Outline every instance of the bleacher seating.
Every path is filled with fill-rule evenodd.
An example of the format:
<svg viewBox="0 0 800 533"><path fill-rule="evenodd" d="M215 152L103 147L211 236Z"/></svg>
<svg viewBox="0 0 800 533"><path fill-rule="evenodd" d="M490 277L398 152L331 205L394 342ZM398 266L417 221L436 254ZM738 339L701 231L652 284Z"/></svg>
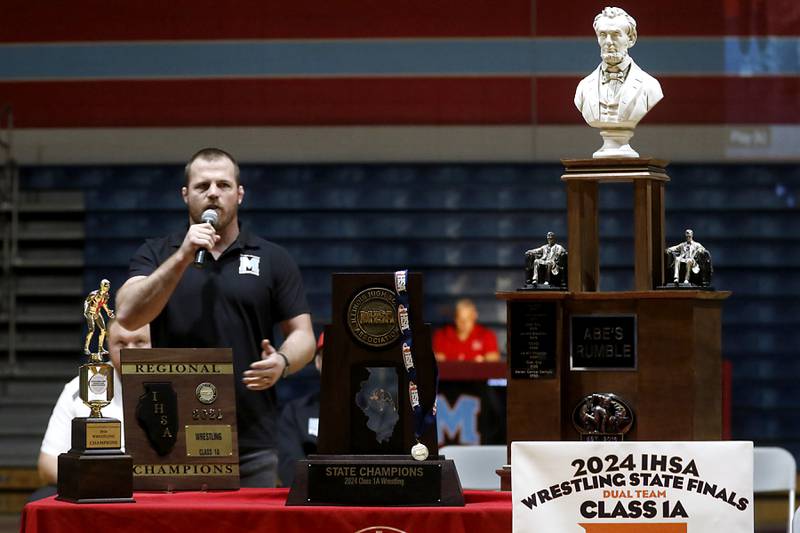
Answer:
<svg viewBox="0 0 800 533"><path fill-rule="evenodd" d="M565 192L559 164L343 164L339 165L242 165L242 180L246 190L242 216L260 234L287 247L301 266L317 328L330 321L330 274L335 271L413 269L425 274L425 319L437 326L450 321L454 300L465 295L476 300L482 321L497 331L504 348L505 307L493 297L496 290L512 290L523 283L524 250L543 244L545 232L553 230L566 245ZM723 310L723 355L733 362L733 437L756 440L759 445L781 445L800 457L800 438L793 417L800 404L795 385L800 376L794 348L800 344L800 250L798 246L800 169L795 165L669 165L671 180L666 189L666 245L680 242L687 227L714 256L714 288L734 291ZM185 224L185 207L178 192L183 180L181 165L151 166L37 167L22 169L22 187L31 190L54 188L85 191L86 205L85 290L91 289L101 277L109 277L116 288L125 280L128 258L145 237L160 235ZM628 184L615 184L600 190L601 290L624 290L632 287L632 197Z"/></svg>

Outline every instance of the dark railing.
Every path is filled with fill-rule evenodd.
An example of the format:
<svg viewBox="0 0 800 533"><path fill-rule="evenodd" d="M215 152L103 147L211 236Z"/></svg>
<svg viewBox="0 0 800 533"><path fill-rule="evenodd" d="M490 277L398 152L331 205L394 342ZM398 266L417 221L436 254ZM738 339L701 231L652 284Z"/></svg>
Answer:
<svg viewBox="0 0 800 533"><path fill-rule="evenodd" d="M15 266L18 254L19 214L19 177L17 165L13 155L13 136L14 118L11 106L4 106L0 112L0 160L2 167L0 174L0 230L2 234L2 279L0 283L7 300L0 305L0 314L6 315L8 331L7 342L7 371L12 372L16 366L17 355L16 330L16 293Z"/></svg>

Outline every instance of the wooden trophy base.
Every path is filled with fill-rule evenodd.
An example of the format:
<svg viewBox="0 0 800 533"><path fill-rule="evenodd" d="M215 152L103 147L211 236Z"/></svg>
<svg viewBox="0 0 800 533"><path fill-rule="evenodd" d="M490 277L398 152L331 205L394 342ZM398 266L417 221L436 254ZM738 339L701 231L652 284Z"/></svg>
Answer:
<svg viewBox="0 0 800 533"><path fill-rule="evenodd" d="M496 474L500 477L500 491L511 491L511 465L504 465L504 466L496 470Z"/></svg>
<svg viewBox="0 0 800 533"><path fill-rule="evenodd" d="M722 307L730 292L665 291L571 293L498 293L497 297L507 301L509 332L509 376L507 392L507 438L509 443L516 441L581 440L582 434L575 426L573 417L578 405L589 395L611 393L619 396L633 409L635 422L624 440L645 441L668 441L719 440L722 435L721 321ZM596 366L588 368L576 363L570 346L584 338L582 326L587 319L600 320L604 318L635 320L636 345L631 366L599 366L605 358L595 357ZM595 341L592 346L614 346L614 341ZM548 406L531 416L531 406ZM615 351L609 358L622 362ZM570 336L574 327L577 339Z"/></svg>
<svg viewBox="0 0 800 533"><path fill-rule="evenodd" d="M465 505L459 478L453 461L441 458L431 460L417 461L405 455L310 455L308 459L296 462L295 479L287 500L286 506L340 505L345 506L426 506L461 507Z"/></svg>
<svg viewBox="0 0 800 533"><path fill-rule="evenodd" d="M104 417L92 418L73 418L72 425L72 450L58 456L58 500L76 503L119 503L134 502L133 493L133 464L132 457L120 451L121 437L121 424L119 420Z"/></svg>
<svg viewBox="0 0 800 533"><path fill-rule="evenodd" d="M118 450L91 450L78 452L72 451L59 455L58 460L58 495L56 499L76 503L121 503L134 502L132 486L133 482L132 470L133 466L132 457Z"/></svg>

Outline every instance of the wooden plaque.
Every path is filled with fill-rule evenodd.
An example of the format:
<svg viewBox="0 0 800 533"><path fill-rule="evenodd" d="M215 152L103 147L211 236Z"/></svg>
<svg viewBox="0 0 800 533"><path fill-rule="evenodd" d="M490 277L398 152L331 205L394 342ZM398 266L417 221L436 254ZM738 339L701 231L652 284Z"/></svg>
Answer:
<svg viewBox="0 0 800 533"><path fill-rule="evenodd" d="M122 349L121 357L126 452L133 457L133 490L182 490L239 489L238 439L231 349L193 349L159 348L155 349Z"/></svg>
<svg viewBox="0 0 800 533"><path fill-rule="evenodd" d="M556 379L557 357L556 347L557 337L555 311L556 304L552 302L520 301L509 304L508 342L509 346L509 363L511 379Z"/></svg>
<svg viewBox="0 0 800 533"><path fill-rule="evenodd" d="M464 506L464 500L454 463L439 456L436 423L427 427L420 441L428 448L428 458L420 462L411 458L411 448L416 444L407 370L398 320L398 306L393 273L349 273L332 275L332 325L325 328L325 351L322 375L318 445L319 454L297 463L294 482L286 505L407 505ZM418 273L409 273L407 280L409 322L412 333L413 364L417 377L416 390L421 408L426 411L433 407L436 397L436 362L432 352L430 326L423 321L422 276Z"/></svg>
<svg viewBox="0 0 800 533"><path fill-rule="evenodd" d="M409 454L414 443L414 422L409 400L408 381L404 364L399 333L393 334L391 324L369 326L362 318L361 312L372 313L373 322L380 322L379 313L392 307L390 300L384 305L382 300L394 293L393 273L368 273L344 274L334 273L332 283L333 324L325 328L325 355L322 374L318 453L347 455L358 454ZM419 396L423 409L429 408L435 400L435 359L432 352L430 326L423 321L422 276L418 273L410 273L408 277L409 302L415 364L417 368ZM362 383L375 373L380 368L392 390L386 390L392 396L398 419L390 437L379 442L365 415L355 402ZM432 423L423 436L422 442L427 446L430 456L438 455L437 427Z"/></svg>

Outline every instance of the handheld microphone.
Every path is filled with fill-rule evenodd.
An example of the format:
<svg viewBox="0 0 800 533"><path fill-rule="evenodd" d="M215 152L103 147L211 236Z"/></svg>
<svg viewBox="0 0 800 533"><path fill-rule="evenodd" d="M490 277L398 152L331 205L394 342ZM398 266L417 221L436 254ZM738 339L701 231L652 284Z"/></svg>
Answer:
<svg viewBox="0 0 800 533"><path fill-rule="evenodd" d="M207 209L202 213L201 218L202 222L211 224L215 228L218 221L218 215L216 211L212 209ZM202 268L204 263L207 250L203 248L197 250L195 258L194 265L199 268Z"/></svg>

